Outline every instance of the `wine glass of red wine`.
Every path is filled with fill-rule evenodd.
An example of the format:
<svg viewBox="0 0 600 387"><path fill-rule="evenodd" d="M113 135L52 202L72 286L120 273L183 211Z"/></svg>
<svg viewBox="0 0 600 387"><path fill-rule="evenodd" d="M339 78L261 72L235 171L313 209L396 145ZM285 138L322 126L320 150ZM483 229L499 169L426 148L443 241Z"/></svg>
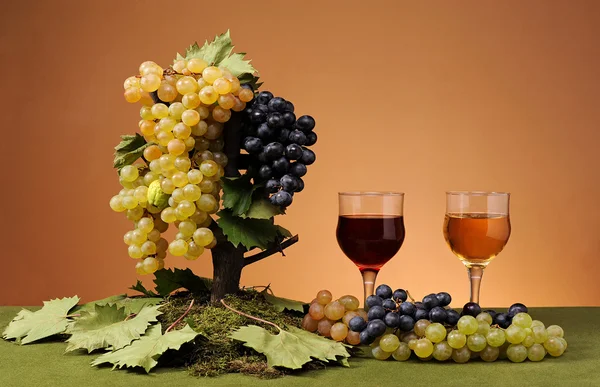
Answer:
<svg viewBox="0 0 600 387"><path fill-rule="evenodd" d="M379 271L399 250L403 243L405 236L405 231L403 219L403 209L404 193L394 192L340 192L339 197L339 215L336 235L338 243L344 253L359 269L363 277L365 308L367 296L373 295L376 277Z"/></svg>

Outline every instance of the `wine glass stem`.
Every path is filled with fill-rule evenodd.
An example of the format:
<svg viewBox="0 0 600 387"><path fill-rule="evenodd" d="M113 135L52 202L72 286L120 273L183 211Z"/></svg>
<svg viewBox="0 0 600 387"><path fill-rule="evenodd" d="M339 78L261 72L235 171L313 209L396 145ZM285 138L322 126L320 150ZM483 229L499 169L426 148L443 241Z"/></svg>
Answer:
<svg viewBox="0 0 600 387"><path fill-rule="evenodd" d="M377 275L378 275L378 271L370 270L360 270L363 278L364 292L364 310L368 310L366 302L367 297L374 294L374 287Z"/></svg>
<svg viewBox="0 0 600 387"><path fill-rule="evenodd" d="M467 268L469 276L471 289L470 296L470 301L479 304L479 297L480 291L481 281L483 274L484 268L481 266L472 266Z"/></svg>

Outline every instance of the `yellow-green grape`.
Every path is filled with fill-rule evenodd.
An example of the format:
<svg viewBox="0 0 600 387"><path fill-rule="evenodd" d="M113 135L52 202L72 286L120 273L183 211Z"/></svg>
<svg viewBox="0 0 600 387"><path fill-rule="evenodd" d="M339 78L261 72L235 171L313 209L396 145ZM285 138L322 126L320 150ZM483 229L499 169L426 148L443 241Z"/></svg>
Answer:
<svg viewBox="0 0 600 387"><path fill-rule="evenodd" d="M199 156L199 159L203 161L208 160L213 160L214 158L214 154L210 151L206 150L202 152L201 152Z"/></svg>
<svg viewBox="0 0 600 387"><path fill-rule="evenodd" d="M493 320L490 314L486 312L482 312L477 315L476 320L479 322L484 322L490 325L492 324Z"/></svg>
<svg viewBox="0 0 600 387"><path fill-rule="evenodd" d="M425 319L419 319L415 324L413 329L417 336L421 337L425 336L425 332L426 328L432 323L429 320Z"/></svg>
<svg viewBox="0 0 600 387"><path fill-rule="evenodd" d="M227 109L225 109L220 106L216 106L213 110L212 115L214 120L221 123L228 122L231 117L231 111Z"/></svg>
<svg viewBox="0 0 600 387"><path fill-rule="evenodd" d="M160 164L161 171L167 171L175 168L175 164L176 156L175 156L168 154L164 154L158 159Z"/></svg>
<svg viewBox="0 0 600 387"><path fill-rule="evenodd" d="M133 244L128 247L128 254L131 258L135 259L139 259L143 257L143 254L140 246L138 245Z"/></svg>
<svg viewBox="0 0 600 387"><path fill-rule="evenodd" d="M132 231L131 232L130 239L132 244L136 245L140 245L143 243L147 240L147 234L141 230L137 229L136 229Z"/></svg>
<svg viewBox="0 0 600 387"><path fill-rule="evenodd" d="M407 343L401 341L398 347L392 354L393 358L398 361L405 361L409 359L411 354L411 351Z"/></svg>
<svg viewBox="0 0 600 387"><path fill-rule="evenodd" d="M196 125L200 120L200 116L198 112L197 111L192 109L189 109L184 111L181 115L181 119L184 124L191 127L192 126Z"/></svg>
<svg viewBox="0 0 600 387"><path fill-rule="evenodd" d="M546 328L546 330L549 338L550 337L564 337L564 331L560 326L556 325L551 325Z"/></svg>
<svg viewBox="0 0 600 387"><path fill-rule="evenodd" d="M408 343L413 339L418 339L418 336L412 331L404 333L401 336L401 341L407 343Z"/></svg>
<svg viewBox="0 0 600 387"><path fill-rule="evenodd" d="M140 132L145 136L150 136L154 135L155 127L155 122L150 120L142 120L139 126L140 128Z"/></svg>
<svg viewBox="0 0 600 387"><path fill-rule="evenodd" d="M209 108L205 106L199 106L199 107L195 109L198 113L200 117L201 120L204 120L209 117L210 113Z"/></svg>
<svg viewBox="0 0 600 387"><path fill-rule="evenodd" d="M567 349L568 345L567 340L562 337L558 337L559 341L563 344L565 350Z"/></svg>
<svg viewBox="0 0 600 387"><path fill-rule="evenodd" d="M156 253L156 246L155 242L149 241L145 241L141 246L141 250L144 255L152 255Z"/></svg>
<svg viewBox="0 0 600 387"><path fill-rule="evenodd" d="M179 93L183 95L196 92L198 87L198 83L197 83L196 79L190 76L184 76L179 79L176 83L176 88Z"/></svg>
<svg viewBox="0 0 600 387"><path fill-rule="evenodd" d="M441 361L445 361L451 358L453 352L453 348L446 342L448 341L442 341L435 344L434 347L432 355L436 360Z"/></svg>
<svg viewBox="0 0 600 387"><path fill-rule="evenodd" d="M448 343L452 348L457 349L461 348L465 346L467 341L466 335L456 330L453 330L447 334L447 341Z"/></svg>
<svg viewBox="0 0 600 387"><path fill-rule="evenodd" d="M189 219L198 225L204 222L208 218L208 214L205 212L198 209L197 209L192 216L189 217Z"/></svg>
<svg viewBox="0 0 600 387"><path fill-rule="evenodd" d="M204 86L200 91L198 95L201 102L206 105L211 105L216 102L217 102L219 95L214 89L212 86Z"/></svg>
<svg viewBox="0 0 600 387"><path fill-rule="evenodd" d="M193 234L193 239L198 245L203 247L208 245L213 241L214 237L214 236L213 232L209 229L205 227L201 227L197 229L196 229Z"/></svg>
<svg viewBox="0 0 600 387"><path fill-rule="evenodd" d="M209 245L205 246L205 249L210 249L214 248L217 244L217 240L215 238ZM212 219L210 218L208 218L207 221L212 221ZM208 226L208 224L204 224L203 226Z"/></svg>
<svg viewBox="0 0 600 387"><path fill-rule="evenodd" d="M152 106L151 111L153 116L157 119L161 119L167 117L169 114L169 109L165 104L161 103L157 103Z"/></svg>
<svg viewBox="0 0 600 387"><path fill-rule="evenodd" d="M185 199L190 201L193 202L197 201L201 196L201 192L200 188L196 185L191 184L187 184L187 185L183 187L183 191L184 197Z"/></svg>
<svg viewBox="0 0 600 387"><path fill-rule="evenodd" d="M336 322L338 323L333 324L330 330L330 335L333 340L340 342L346 339L347 336L349 331L347 326L341 322Z"/></svg>
<svg viewBox="0 0 600 387"><path fill-rule="evenodd" d="M180 171L176 171L178 172L174 173L171 179L173 183L176 187L181 187L185 186L188 182L187 173Z"/></svg>
<svg viewBox="0 0 600 387"><path fill-rule="evenodd" d="M123 240L126 245L131 245L132 243L131 239L132 231L129 231L124 234Z"/></svg>
<svg viewBox="0 0 600 387"><path fill-rule="evenodd" d="M202 72L202 77L207 83L212 84L214 83L216 79L220 78L223 74L222 70L217 67L213 66L210 66L205 68Z"/></svg>
<svg viewBox="0 0 600 387"><path fill-rule="evenodd" d="M160 160L159 162L160 156L159 159L153 160L149 163L149 165L150 171L156 174L160 174L162 171L162 169L160 165Z"/></svg>
<svg viewBox="0 0 600 387"><path fill-rule="evenodd" d="M478 325L478 329L476 333L481 334L485 337L491 328L490 325L486 322L482 322L480 321Z"/></svg>
<svg viewBox="0 0 600 387"><path fill-rule="evenodd" d="M177 97L178 93L175 87L167 82L163 81L160 85L157 91L157 95L159 99L165 102L170 102L174 101Z"/></svg>
<svg viewBox="0 0 600 387"><path fill-rule="evenodd" d="M218 204L216 199L211 195L202 195L196 202L197 207L201 210L206 212L210 214L215 213L218 209Z"/></svg>
<svg viewBox="0 0 600 387"><path fill-rule="evenodd" d="M456 348L453 350L452 357L453 361L460 364L465 363L467 363L471 358L471 352L466 345L460 348Z"/></svg>
<svg viewBox="0 0 600 387"><path fill-rule="evenodd" d="M385 360L389 358L392 354L391 352L385 352L381 347L377 346L375 346L372 350L372 354L375 359L380 360Z"/></svg>
<svg viewBox="0 0 600 387"><path fill-rule="evenodd" d="M146 202L147 201L148 187L146 186L138 186L134 191L134 197L137 198L140 203Z"/></svg>
<svg viewBox="0 0 600 387"><path fill-rule="evenodd" d="M234 76L226 76L228 77L224 77L231 83L231 88L230 92L233 93L237 93L240 89L240 83L238 78Z"/></svg>
<svg viewBox="0 0 600 387"><path fill-rule="evenodd" d="M491 328L487 334L486 337L487 342L490 346L495 347L499 347L501 346L505 343L506 339L504 331L498 328Z"/></svg>
<svg viewBox="0 0 600 387"><path fill-rule="evenodd" d="M183 155L176 158L174 164L176 170L183 172L188 172L191 166L191 161L187 155Z"/></svg>
<svg viewBox="0 0 600 387"><path fill-rule="evenodd" d="M171 195L171 200L172 198L175 203L179 203L185 199L183 195L183 189L181 188L176 188Z"/></svg>
<svg viewBox="0 0 600 387"><path fill-rule="evenodd" d="M219 170L219 166L215 161L211 160L205 160L200 164L199 168L203 175L209 177L214 176Z"/></svg>
<svg viewBox="0 0 600 387"><path fill-rule="evenodd" d="M523 362L526 358L527 360L528 351L526 347L520 344L511 344L508 348L506 353L509 360L513 362Z"/></svg>
<svg viewBox="0 0 600 387"><path fill-rule="evenodd" d="M532 334L528 334L522 342L521 344L522 344L527 348L531 347L534 343L535 345L535 340Z"/></svg>
<svg viewBox="0 0 600 387"><path fill-rule="evenodd" d="M243 102L248 102L252 100L254 96L254 94L251 89L243 88L239 91L238 98Z"/></svg>
<svg viewBox="0 0 600 387"><path fill-rule="evenodd" d="M175 62L172 67L174 71L178 73L182 73L183 70L187 68L187 60L183 59Z"/></svg>
<svg viewBox="0 0 600 387"><path fill-rule="evenodd" d="M198 137L195 145L195 149L201 152L206 150L209 149L210 145L211 145L209 140L203 137Z"/></svg>
<svg viewBox="0 0 600 387"><path fill-rule="evenodd" d="M216 140L222 134L223 130L223 124L219 122L211 122L207 127L207 132L205 133L205 137L210 140ZM218 107L214 108L217 109Z"/></svg>
<svg viewBox="0 0 600 387"><path fill-rule="evenodd" d="M178 139L174 139L169 141L167 147L170 155L178 156L184 153L186 148L185 144L182 140Z"/></svg>
<svg viewBox="0 0 600 387"><path fill-rule="evenodd" d="M154 222L152 218L150 217L144 217L139 220L137 224L137 228L147 234L151 232L154 228Z"/></svg>
<svg viewBox="0 0 600 387"><path fill-rule="evenodd" d="M438 323L432 323L426 327L425 332L425 337L434 343L438 343L442 341L446 338L446 328L442 324Z"/></svg>
<svg viewBox="0 0 600 387"><path fill-rule="evenodd" d="M163 81L168 83L173 86L175 86L178 79L175 75L164 75L163 77Z"/></svg>
<svg viewBox="0 0 600 387"><path fill-rule="evenodd" d="M123 207L128 210L135 208L138 206L138 201L135 197L131 196L125 196L121 198L121 202Z"/></svg>
<svg viewBox="0 0 600 387"><path fill-rule="evenodd" d="M466 335L470 335L475 333L476 332L478 328L478 323L474 316L465 315L460 318L457 324L458 331Z"/></svg>
<svg viewBox="0 0 600 387"><path fill-rule="evenodd" d="M343 317L345 313L345 309L343 305L338 301L333 301L326 305L324 311L327 318L333 321L335 321L339 320Z"/></svg>
<svg viewBox="0 0 600 387"><path fill-rule="evenodd" d="M140 117L144 120L154 120L154 117L151 110L151 107L146 106L142 106L140 109Z"/></svg>
<svg viewBox="0 0 600 387"><path fill-rule="evenodd" d="M183 115L183 114L186 110L186 109L181 102L173 102L169 107L169 114L173 119L178 120L182 119Z"/></svg>
<svg viewBox="0 0 600 387"><path fill-rule="evenodd" d="M196 93L189 93L184 95L182 99L182 103L186 109L193 109L197 108L200 104L201 100L200 96Z"/></svg>
<svg viewBox="0 0 600 387"><path fill-rule="evenodd" d="M217 102L220 107L227 110L232 109L235 105L235 97L231 94L220 95Z"/></svg>
<svg viewBox="0 0 600 387"><path fill-rule="evenodd" d="M169 207L173 207L173 208L177 207L178 204L173 197L174 196L172 196L168 198L168 205Z"/></svg>
<svg viewBox="0 0 600 387"><path fill-rule="evenodd" d="M143 265L143 261L139 261L141 262L137 262L135 266L136 273L139 275L144 275L149 274L145 272Z"/></svg>
<svg viewBox="0 0 600 387"><path fill-rule="evenodd" d="M480 334L476 333L472 335L470 335L467 339L467 345L470 350L474 352L478 352L482 350L487 346L487 342L486 337Z"/></svg>
<svg viewBox="0 0 600 387"><path fill-rule="evenodd" d="M186 241L179 239L180 240L175 240L169 244L168 250L172 255L177 256L182 256L186 254L188 249L188 245Z"/></svg>
<svg viewBox="0 0 600 387"><path fill-rule="evenodd" d="M564 352L566 348L565 347L564 343L560 340L562 338L558 337L551 337L553 336L549 337L547 341L543 343L543 345L546 350L551 356L556 357L561 356Z"/></svg>
<svg viewBox="0 0 600 387"><path fill-rule="evenodd" d="M159 159L162 155L162 153L158 147L158 146L154 145L150 145L145 149L144 150L143 154L144 158L150 162Z"/></svg>
<svg viewBox="0 0 600 387"><path fill-rule="evenodd" d="M359 307L359 301L355 296L351 295L346 295L341 297L338 301L344 306L347 311L354 311L358 309Z"/></svg>
<svg viewBox="0 0 600 387"><path fill-rule="evenodd" d="M418 340L416 345L414 351L417 356L421 358L427 358L428 356L432 355L433 351L433 346L432 342L428 339L427 338L423 338Z"/></svg>
<svg viewBox="0 0 600 387"><path fill-rule="evenodd" d="M187 174L188 178L188 182L191 184L198 184L203 181L203 176L204 176L200 170L196 169L191 169Z"/></svg>
<svg viewBox="0 0 600 387"><path fill-rule="evenodd" d="M139 173L138 168L132 165L127 165L121 169L120 173L121 179L122 177L124 181L128 182L132 182L136 180L139 176Z"/></svg>
<svg viewBox="0 0 600 387"><path fill-rule="evenodd" d="M186 152L190 152L193 148L194 150L195 140L193 137L189 137L184 140L184 143L186 147Z"/></svg>
<svg viewBox="0 0 600 387"><path fill-rule="evenodd" d="M170 207L164 209L161 213L161 218L164 222L168 223L172 223L176 221L177 219L175 212L175 209L174 209Z"/></svg>
<svg viewBox="0 0 600 387"><path fill-rule="evenodd" d="M172 194L172 193L176 187L172 181L171 179L167 178L161 180L160 185L163 192L167 194Z"/></svg>
<svg viewBox="0 0 600 387"><path fill-rule="evenodd" d="M126 90L130 88L139 88L140 86L140 79L134 76L130 76L132 77L128 77L124 82L124 89Z"/></svg>
<svg viewBox="0 0 600 387"><path fill-rule="evenodd" d="M124 97L127 102L131 103L135 103L139 101L140 101L141 97L140 89L132 87L133 88L129 88L124 91Z"/></svg>
<svg viewBox="0 0 600 387"><path fill-rule="evenodd" d="M234 106L230 109L235 112L239 112L243 111L246 107L246 103L241 101L240 100L239 98L235 97L234 102Z"/></svg>
<svg viewBox="0 0 600 387"><path fill-rule="evenodd" d="M548 334L544 326L534 326L532 329L532 333L534 340L535 343L540 344L544 343L548 338Z"/></svg>
<svg viewBox="0 0 600 387"><path fill-rule="evenodd" d="M184 200L178 204L176 211L181 213L181 214L187 218L192 215L193 215L196 210L196 207L194 203L186 200Z"/></svg>
<svg viewBox="0 0 600 387"><path fill-rule="evenodd" d="M524 329L520 327L513 324L511 324L505 331L506 340L510 343L513 344L518 344L522 342L525 338L526 337L526 333Z"/></svg>
<svg viewBox="0 0 600 387"><path fill-rule="evenodd" d="M188 242L188 250L186 254L185 255L186 259L194 258L194 259L198 257L203 254L204 250L204 247L200 246L195 242L193 240Z"/></svg>
<svg viewBox="0 0 600 387"><path fill-rule="evenodd" d="M487 362L492 362L496 360L499 356L499 352L500 352L499 348L488 345L484 349L479 352L479 355L481 359Z"/></svg>
<svg viewBox="0 0 600 387"><path fill-rule="evenodd" d="M125 211L125 208L122 203L122 197L118 195L111 197L109 204L111 209L116 212L121 212Z"/></svg>
<svg viewBox="0 0 600 387"><path fill-rule="evenodd" d="M529 314L525 313L519 313L514 316L511 323L522 328L530 328L532 323L532 319Z"/></svg>
<svg viewBox="0 0 600 387"><path fill-rule="evenodd" d="M544 323L538 320L533 320L530 327L533 329L534 327L539 326L544 328L545 330L545 326Z"/></svg>
<svg viewBox="0 0 600 387"><path fill-rule="evenodd" d="M393 352L399 347L400 343L400 341L398 337L394 334L385 334L381 339L379 345L384 352Z"/></svg>
<svg viewBox="0 0 600 387"><path fill-rule="evenodd" d="M187 69L193 73L198 74L202 73L204 69L208 66L207 62L202 59L198 58L193 58L187 61Z"/></svg>
<svg viewBox="0 0 600 387"><path fill-rule="evenodd" d="M224 152L215 152L214 155L214 161L218 164L223 167L227 165L228 159Z"/></svg>
<svg viewBox="0 0 600 387"><path fill-rule="evenodd" d="M148 240L156 243L161 237L161 233L155 228L154 228L147 234L147 238Z"/></svg>
<svg viewBox="0 0 600 387"><path fill-rule="evenodd" d="M530 361L534 361L535 362L543 360L546 354L546 350L545 349L541 344L537 343L529 347L527 351L527 356Z"/></svg>
<svg viewBox="0 0 600 387"><path fill-rule="evenodd" d="M232 86L230 81L224 78L217 78L213 83L213 87L218 94L224 95L230 93Z"/></svg>
<svg viewBox="0 0 600 387"><path fill-rule="evenodd" d="M145 61L140 65L139 69L140 75L154 74L157 75L162 76L163 72L163 70L159 65L152 61Z"/></svg>
<svg viewBox="0 0 600 387"><path fill-rule="evenodd" d="M199 121L199 122L191 127L191 131L194 136L202 136L207 132L208 124L204 121Z"/></svg>
<svg viewBox="0 0 600 387"><path fill-rule="evenodd" d="M140 83L140 88L144 91L149 92L153 92L157 90L161 84L161 78L158 76L154 74L149 74L142 77Z"/></svg>
<svg viewBox="0 0 600 387"><path fill-rule="evenodd" d="M159 144L163 146L168 146L169 143L173 140L174 140L174 135L170 132L166 131L162 131L158 133L156 137Z"/></svg>
<svg viewBox="0 0 600 387"><path fill-rule="evenodd" d="M168 116L161 119L160 120L157 125L159 127L158 131L172 131L176 124L177 124L177 120L172 117Z"/></svg>
<svg viewBox="0 0 600 387"><path fill-rule="evenodd" d="M187 220L180 222L180 223L178 227L180 233L182 233L186 238L190 238L193 235L197 228L196 224L191 221Z"/></svg>
<svg viewBox="0 0 600 387"><path fill-rule="evenodd" d="M155 272L157 271L159 267L159 263L157 259L152 257L147 257L149 258L144 259L143 263L144 269L145 272L150 274Z"/></svg>
<svg viewBox="0 0 600 387"><path fill-rule="evenodd" d="M177 138L183 140L187 139L191 134L191 128L185 124L183 123L177 123L173 129L173 133L176 139Z"/></svg>

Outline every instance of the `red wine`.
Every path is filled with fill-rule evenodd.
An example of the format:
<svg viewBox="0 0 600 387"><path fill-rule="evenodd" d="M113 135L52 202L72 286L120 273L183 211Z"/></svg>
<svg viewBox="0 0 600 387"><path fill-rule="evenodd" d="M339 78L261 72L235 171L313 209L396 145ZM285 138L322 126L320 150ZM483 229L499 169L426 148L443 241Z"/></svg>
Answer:
<svg viewBox="0 0 600 387"><path fill-rule="evenodd" d="M402 216L382 215L348 215L346 216L339 216L337 230L337 237L338 243L345 255L357 265L361 271L366 270L378 270L398 252L405 238L405 230Z"/></svg>

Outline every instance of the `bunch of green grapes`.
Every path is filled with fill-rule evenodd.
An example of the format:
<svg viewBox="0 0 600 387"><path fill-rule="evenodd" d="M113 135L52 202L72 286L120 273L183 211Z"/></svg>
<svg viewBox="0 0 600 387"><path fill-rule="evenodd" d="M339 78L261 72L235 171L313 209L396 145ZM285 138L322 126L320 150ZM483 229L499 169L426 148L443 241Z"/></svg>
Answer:
<svg viewBox="0 0 600 387"><path fill-rule="evenodd" d="M308 314L303 318L302 327L311 332L317 332L323 336L328 337L336 341L344 341L351 345L356 345L360 344L360 340L359 333L349 330L348 326L351 319L358 316L367 319L367 314L363 309L359 309L359 300L355 297L351 295L345 295L337 300L333 300L332 293L326 289L318 292L316 298L311 302Z"/></svg>
<svg viewBox="0 0 600 387"><path fill-rule="evenodd" d="M127 78L124 84L126 100L131 103L141 102L139 129L148 145L143 152L143 163L126 166L120 170L120 182L123 187L119 194L111 198L110 207L117 212L126 212L127 218L135 222L135 229L125 234L125 239L130 257L140 261L136 265L137 274L150 274L163 267L167 251L174 256L182 256L189 260L195 260L207 249L214 247L217 243L209 227L212 221L211 215L219 210L220 193L221 187L219 182L228 161L227 156L222 152L224 145L223 134L224 124L231 118L231 111L238 112L243 110L254 95L252 90L241 85L238 78L234 76L225 68L210 66L202 59L178 60L172 67L165 70L154 62L145 62L140 65L139 75ZM169 243L161 236L168 228L173 223L178 229L175 239ZM165 202L158 205L156 197ZM151 97L150 93L155 93L155 99Z"/></svg>
<svg viewBox="0 0 600 387"><path fill-rule="evenodd" d="M413 352L421 360L435 359L439 361L445 361L451 359L457 363L465 363L472 359L479 358L487 362L508 358L511 362L522 362L528 359L532 361L542 361L547 353L554 357L562 356L567 347L563 329L557 325L553 325L546 328L541 321L533 320L528 313L519 313L513 317L512 323L506 330L492 324L492 316L484 311L475 317L467 315L462 316L454 328L446 326L423 319L416 322L412 331L405 333L389 331L371 344L373 358L384 360L392 357L399 361L408 360Z"/></svg>

